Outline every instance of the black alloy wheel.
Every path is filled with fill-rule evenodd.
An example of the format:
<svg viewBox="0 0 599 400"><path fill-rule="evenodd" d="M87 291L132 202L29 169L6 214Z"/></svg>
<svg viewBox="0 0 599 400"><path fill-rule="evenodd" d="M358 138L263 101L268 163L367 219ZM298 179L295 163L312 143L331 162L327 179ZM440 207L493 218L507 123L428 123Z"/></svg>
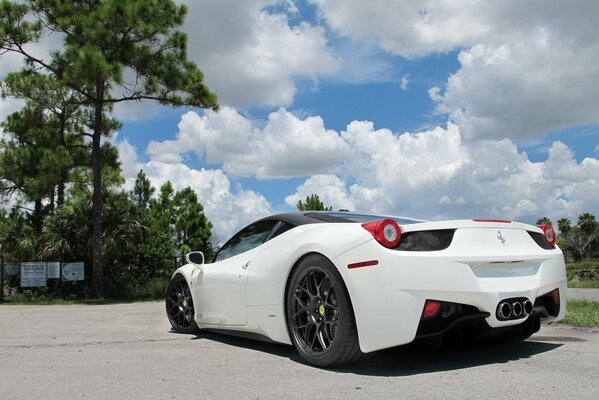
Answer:
<svg viewBox="0 0 599 400"><path fill-rule="evenodd" d="M300 355L310 364L323 367L345 365L357 361L362 355L359 346L353 312L347 291L335 266L325 257L318 255L309 255L295 269L291 276L286 298L286 307L288 327L294 344Z"/></svg>
<svg viewBox="0 0 599 400"><path fill-rule="evenodd" d="M193 333L198 331L198 327L195 321L195 313L193 301L189 287L183 275L177 274L170 282L167 288L166 301L166 311L170 324L176 332L185 333Z"/></svg>

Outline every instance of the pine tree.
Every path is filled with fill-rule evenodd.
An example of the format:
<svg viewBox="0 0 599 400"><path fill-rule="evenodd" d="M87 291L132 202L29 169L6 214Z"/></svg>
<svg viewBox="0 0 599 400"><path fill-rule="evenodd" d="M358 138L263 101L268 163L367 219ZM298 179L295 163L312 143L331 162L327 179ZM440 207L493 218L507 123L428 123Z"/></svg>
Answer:
<svg viewBox="0 0 599 400"><path fill-rule="evenodd" d="M105 113L118 103L129 101L152 100L173 106L217 107L216 96L203 84L203 74L192 61L187 60L187 36L178 30L182 26L186 12L186 7L167 0L30 0L23 4L3 0L0 4L0 50L14 52L23 56L28 66L43 70L52 75L64 86L77 92L84 98L83 106L90 107L93 120L92 135L93 205L92 210L93 232L93 256L92 297L103 297L102 234L102 164L101 137L105 133L107 124ZM48 31L54 31L64 35L64 48L52 53L47 61L30 53L26 44L36 41ZM131 71L132 81L125 81L125 71Z"/></svg>
<svg viewBox="0 0 599 400"><path fill-rule="evenodd" d="M312 194L306 198L305 202L299 201L297 205L298 210L303 211L331 211L333 207L329 206L329 207L325 206L323 202L320 200L318 195Z"/></svg>

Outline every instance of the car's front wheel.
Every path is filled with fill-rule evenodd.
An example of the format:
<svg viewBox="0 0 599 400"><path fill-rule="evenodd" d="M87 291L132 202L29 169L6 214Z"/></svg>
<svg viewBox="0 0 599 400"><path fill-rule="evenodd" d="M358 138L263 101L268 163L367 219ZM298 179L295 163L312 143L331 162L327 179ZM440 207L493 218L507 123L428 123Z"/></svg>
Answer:
<svg viewBox="0 0 599 400"><path fill-rule="evenodd" d="M335 266L325 257L318 255L310 255L302 260L294 270L290 279L286 296L286 316L290 334L294 345L302 358L312 365L323 367L339 366L350 364L358 360L363 354L359 347L357 332L352 306L346 288L340 275Z"/></svg>
<svg viewBox="0 0 599 400"><path fill-rule="evenodd" d="M167 288L166 297L166 311L170 324L176 332L185 333L196 333L199 329L195 319L195 313L193 299L188 285L185 279L182 275L178 274L171 279Z"/></svg>

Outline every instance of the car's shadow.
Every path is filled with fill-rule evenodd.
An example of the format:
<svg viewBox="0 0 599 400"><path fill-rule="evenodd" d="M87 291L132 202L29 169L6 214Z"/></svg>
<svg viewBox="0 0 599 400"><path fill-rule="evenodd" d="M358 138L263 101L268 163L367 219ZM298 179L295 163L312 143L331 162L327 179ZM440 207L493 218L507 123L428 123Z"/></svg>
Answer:
<svg viewBox="0 0 599 400"><path fill-rule="evenodd" d="M526 341L509 345L487 346L480 346L476 345L449 349L432 349L421 343L387 349L372 353L356 364L346 367L333 369L337 372L376 376L407 376L435 372L463 369L492 364L502 364L528 358L561 347L566 339L562 340L542 340L536 341L534 336ZM292 361L307 365L291 346L259 341L216 333L202 331L193 337L192 340L211 340L229 345L271 354L280 357L288 358Z"/></svg>

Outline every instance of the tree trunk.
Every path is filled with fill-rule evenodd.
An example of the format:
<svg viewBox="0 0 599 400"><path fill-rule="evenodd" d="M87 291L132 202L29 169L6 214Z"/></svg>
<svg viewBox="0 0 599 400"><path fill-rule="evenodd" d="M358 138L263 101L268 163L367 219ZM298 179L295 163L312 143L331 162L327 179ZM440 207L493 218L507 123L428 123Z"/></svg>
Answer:
<svg viewBox="0 0 599 400"><path fill-rule="evenodd" d="M61 168L58 185L57 186L57 200L56 202L57 206L62 206L64 203L64 199L68 169ZM65 140L66 118L66 106L60 116L60 140L59 144L62 146L65 146Z"/></svg>
<svg viewBox="0 0 599 400"><path fill-rule="evenodd" d="M66 173L62 170L59 182L57 186L57 195L56 206L60 206L64 205L64 199L66 184Z"/></svg>
<svg viewBox="0 0 599 400"><path fill-rule="evenodd" d="M92 243L92 290L91 294L92 298L103 299L103 276L102 253L102 209L103 205L102 190L102 171L101 138L103 130L103 104L104 86L103 82L97 82L96 87L96 96L94 122L94 128L92 144L92 162L93 184L92 211L93 236Z"/></svg>

